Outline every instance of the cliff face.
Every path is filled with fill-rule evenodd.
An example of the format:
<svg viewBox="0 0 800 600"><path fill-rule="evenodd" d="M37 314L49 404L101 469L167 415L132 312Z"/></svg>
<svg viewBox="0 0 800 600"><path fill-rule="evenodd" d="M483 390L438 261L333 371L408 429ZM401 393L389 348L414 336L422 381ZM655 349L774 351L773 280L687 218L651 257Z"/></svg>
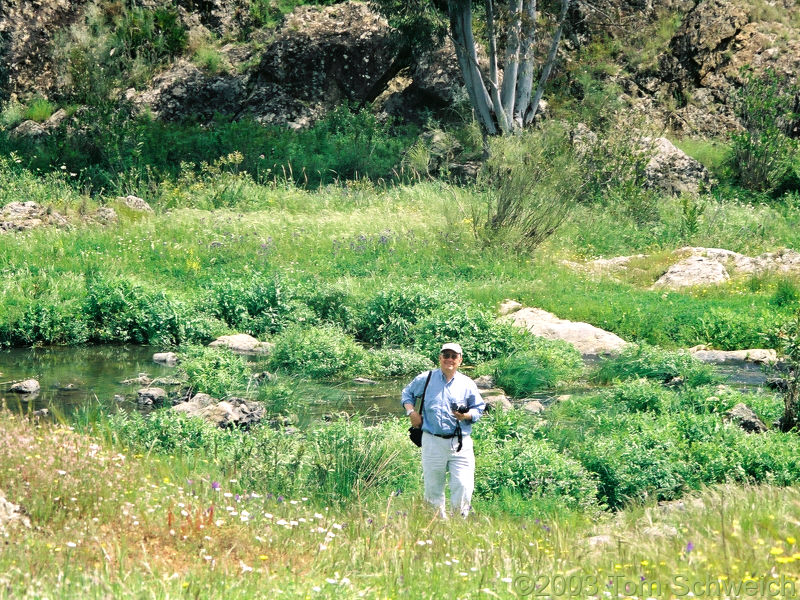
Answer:
<svg viewBox="0 0 800 600"><path fill-rule="evenodd" d="M162 119L209 118L216 112L254 116L263 122L303 127L342 102L371 102L380 96L384 109L412 119L417 109L441 109L462 96L451 46L417 58L414 67L395 79L401 69L391 28L364 3L348 2L327 7L299 7L272 31L255 28L247 0L177 0L173 7L190 42L183 55L160 62L153 78L130 89L117 89L116 94L148 108ZM741 67L750 65L758 72L770 67L792 80L800 70L800 8L791 0L770 3L741 0L596 0L590 3L574 1L561 54L563 65L580 58L580 50L599 39L613 39L619 46L635 47L634 39L647 37L651 31L664 36L663 22L672 27L648 60L634 61L621 56L614 76L626 103L670 129L691 134L720 135L738 126L730 105L731 92L741 84ZM92 11L118 12L128 5L155 9L164 0L6 0L0 4L0 99L41 95L58 97L64 86L63 64L53 58L70 43L90 35ZM224 68L214 70L188 60L200 40L232 40L226 45L213 41ZM106 61L113 50L105 50Z"/></svg>

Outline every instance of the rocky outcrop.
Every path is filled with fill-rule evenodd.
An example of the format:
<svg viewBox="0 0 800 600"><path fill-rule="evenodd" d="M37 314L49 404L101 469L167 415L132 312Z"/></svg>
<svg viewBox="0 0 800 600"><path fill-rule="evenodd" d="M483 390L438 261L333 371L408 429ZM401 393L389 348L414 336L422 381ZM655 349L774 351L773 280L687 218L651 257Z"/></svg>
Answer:
<svg viewBox="0 0 800 600"><path fill-rule="evenodd" d="M374 101L401 67L396 63L397 49L393 43L392 32L386 21L365 4L350 1L327 7L300 7L290 14L263 55L261 62L250 78L245 110L264 124L287 124L291 127L304 127L345 101L361 103Z"/></svg>
<svg viewBox="0 0 800 600"><path fill-rule="evenodd" d="M760 419L753 410L748 407L743 403L739 403L725 413L723 417L723 421L737 423L741 428L750 433L763 433L769 430L767 427Z"/></svg>
<svg viewBox="0 0 800 600"><path fill-rule="evenodd" d="M208 345L211 347L222 348L226 348L234 352L246 354L269 354L274 347L274 344L267 342L263 342L247 334L235 334L220 337Z"/></svg>
<svg viewBox="0 0 800 600"><path fill-rule="evenodd" d="M675 289L694 286L719 284L729 280L732 274L751 274L767 272L792 273L800 273L800 253L787 249L765 253L756 257L750 257L724 249L693 247L685 247L676 250L675 254L690 255L671 266L654 284L654 288L661 287Z"/></svg>
<svg viewBox="0 0 800 600"><path fill-rule="evenodd" d="M731 105L731 97L742 82L742 67L749 67L759 74L769 68L795 79L800 68L800 41L795 30L782 22L751 21L753 5L743 0L704 0L697 3L686 15L680 27L670 43L669 50L660 61L659 75L666 84L665 93L691 100L674 110L670 125L690 133L720 136L740 127ZM776 14L785 15L797 6L777 8Z"/></svg>
<svg viewBox="0 0 800 600"><path fill-rule="evenodd" d="M689 352L697 359L703 362L718 364L751 362L757 364L775 364L777 361L777 354L775 350L771 349L750 349L730 351L725 351L708 349L706 346L701 345L689 349Z"/></svg>
<svg viewBox="0 0 800 600"><path fill-rule="evenodd" d="M27 95L36 92L48 96L56 87L59 78L54 69L53 52L54 48L53 43L58 34L65 31L82 17L87 0L4 0L0 5L0 87L4 87L9 94Z"/></svg>
<svg viewBox="0 0 800 600"><path fill-rule="evenodd" d="M7 204L0 209L0 234L11 232L17 232L24 231L45 225L67 226L67 219L60 214L33 201L13 202Z"/></svg>
<svg viewBox="0 0 800 600"><path fill-rule="evenodd" d="M501 318L515 326L524 328L538 336L553 340L562 340L572 344L582 355L597 355L615 353L621 350L627 343L620 337L612 333L583 322L575 322L558 318L553 314L538 308L521 308Z"/></svg>
<svg viewBox="0 0 800 600"><path fill-rule="evenodd" d="M248 427L262 420L267 412L261 403L233 397L223 401L219 401L207 394L199 393L186 402L173 406L171 410L195 417L200 417L220 427Z"/></svg>
<svg viewBox="0 0 800 600"><path fill-rule="evenodd" d="M126 98L141 108L146 107L157 117L163 120L173 121L191 118L209 120L217 113L238 114L245 99L245 83L241 76L224 74L218 75L209 75L187 60L179 60L171 68L155 77L149 89L141 93L131 89L126 92Z"/></svg>

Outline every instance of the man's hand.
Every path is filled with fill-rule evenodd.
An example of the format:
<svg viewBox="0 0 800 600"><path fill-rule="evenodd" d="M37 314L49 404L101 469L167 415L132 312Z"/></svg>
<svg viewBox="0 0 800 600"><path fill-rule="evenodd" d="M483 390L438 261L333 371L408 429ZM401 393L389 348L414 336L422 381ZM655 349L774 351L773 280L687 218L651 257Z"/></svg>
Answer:
<svg viewBox="0 0 800 600"><path fill-rule="evenodd" d="M423 421L421 415L416 411L414 411L409 414L409 418L412 426L417 427L421 426Z"/></svg>
<svg viewBox="0 0 800 600"><path fill-rule="evenodd" d="M471 420L471 414L468 412L461 412L453 411L453 415L460 421Z"/></svg>

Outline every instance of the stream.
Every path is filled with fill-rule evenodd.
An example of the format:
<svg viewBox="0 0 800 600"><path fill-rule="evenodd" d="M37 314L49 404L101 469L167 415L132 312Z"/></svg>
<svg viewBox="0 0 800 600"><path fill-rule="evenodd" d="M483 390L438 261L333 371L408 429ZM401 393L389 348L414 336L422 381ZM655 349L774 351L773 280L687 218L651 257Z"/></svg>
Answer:
<svg viewBox="0 0 800 600"><path fill-rule="evenodd" d="M56 417L67 419L82 407L96 405L108 409L139 410L136 399L140 383L121 383L145 373L152 378L173 378L176 369L153 362L152 355L164 349L131 345L113 346L101 346L0 349L0 400L13 411L29 412L46 408ZM384 415L401 415L399 403L400 391L411 377L383 381L370 385L349 382L311 386L310 397L316 398L310 410L311 414L321 416L338 412L363 415L368 420L380 419ZM754 390L765 383L765 375L760 366L749 363L717 365L727 383L733 387ZM29 378L38 379L42 390L32 398L8 392L11 383ZM545 402L553 393L544 391L532 396ZM579 393L586 393L592 390L582 387ZM253 358L254 367L258 368L258 359ZM569 393L570 390L559 390L558 394Z"/></svg>

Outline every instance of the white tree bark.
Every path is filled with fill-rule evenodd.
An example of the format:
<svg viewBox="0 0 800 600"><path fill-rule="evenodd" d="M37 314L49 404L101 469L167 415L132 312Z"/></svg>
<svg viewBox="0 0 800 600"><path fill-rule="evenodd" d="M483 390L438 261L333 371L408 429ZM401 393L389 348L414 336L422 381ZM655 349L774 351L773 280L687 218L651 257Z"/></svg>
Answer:
<svg viewBox="0 0 800 600"><path fill-rule="evenodd" d="M493 118L494 108L483 81L478 64L476 47L472 25L472 7L471 0L448 0L447 4L450 21L451 32L457 57L469 98L479 122L487 133L491 135L495 135L499 132Z"/></svg>

